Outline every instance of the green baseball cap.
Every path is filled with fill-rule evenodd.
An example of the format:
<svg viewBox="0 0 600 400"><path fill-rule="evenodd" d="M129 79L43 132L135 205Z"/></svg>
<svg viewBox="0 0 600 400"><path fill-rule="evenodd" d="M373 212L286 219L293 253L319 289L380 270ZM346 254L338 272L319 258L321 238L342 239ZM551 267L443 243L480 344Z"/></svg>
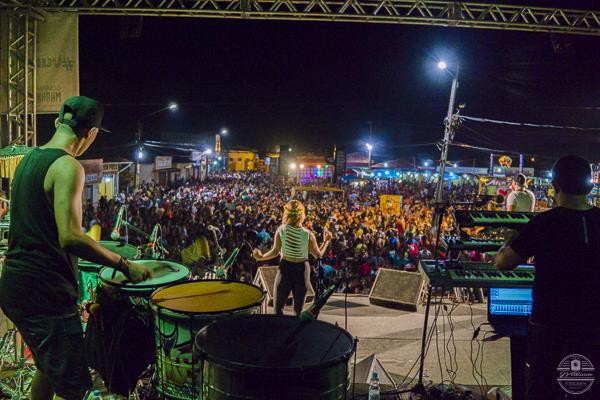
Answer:
<svg viewBox="0 0 600 400"><path fill-rule="evenodd" d="M102 127L102 121L104 113L104 106L96 100L85 96L74 96L67 98L61 107L59 114L59 122L74 128L97 128L103 131L110 133L110 131Z"/></svg>

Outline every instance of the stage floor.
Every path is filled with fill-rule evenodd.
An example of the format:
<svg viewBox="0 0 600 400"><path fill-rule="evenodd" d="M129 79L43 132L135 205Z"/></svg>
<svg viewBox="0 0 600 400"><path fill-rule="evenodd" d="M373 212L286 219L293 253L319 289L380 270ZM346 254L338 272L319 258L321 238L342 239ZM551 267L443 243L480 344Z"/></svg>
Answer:
<svg viewBox="0 0 600 400"><path fill-rule="evenodd" d="M398 384L411 385L415 383L418 370L418 358L421 347L421 339L425 309L421 308L416 312L403 311L370 304L367 296L356 296L352 295L347 297L347 330L358 339L357 350L357 362L374 354ZM473 366L472 362L486 332L490 329L489 325L483 325L479 336L480 344L472 340L474 329L487 321L485 304L460 304L454 309L450 323L442 307L437 320L437 327L431 340L425 363L425 380L438 383L452 379L447 369L456 369L455 383L475 388L482 382L481 378L473 373ZM502 387L510 386L510 360L509 341L506 337L493 341L486 341L483 347L483 356L482 371L489 387L497 386ZM334 294L320 312L319 319L345 328L344 295ZM0 314L0 336L5 328L4 316ZM451 300L443 300L449 311L452 306ZM454 329L453 340L450 340L450 324ZM429 327L436 309L432 306ZM286 306L286 313L291 313L291 306ZM477 367L481 359L481 349ZM450 347L450 352L443 350ZM451 347L454 342L456 350Z"/></svg>
<svg viewBox="0 0 600 400"><path fill-rule="evenodd" d="M417 312L408 312L370 304L367 296L348 296L347 307L347 330L358 339L357 352L357 362L374 353L384 367L396 380L398 385L407 375L406 385L416 374L419 367L415 363L420 353L425 307L420 308ZM472 340L474 328L487 321L486 304L476 303L471 306L462 303L453 311L450 323L442 308L437 319L437 327L432 338L425 364L425 378L436 383L451 379L446 370L446 365L450 368L450 356L446 350L446 363L444 359L444 350L449 342L450 324L453 325L456 352L451 348L451 355L456 373L454 383L477 387L482 380L478 375L474 375L471 360L477 352L478 344ZM502 387L511 385L510 370L510 344L507 337L492 341L486 341L484 345L482 369L488 387L498 386ZM345 327L344 296L335 294L322 309L318 319ZM480 344L485 335L491 329L489 325L483 325L479 334ZM444 303L450 311L453 302L446 299ZM435 310L432 306L429 320L431 324Z"/></svg>

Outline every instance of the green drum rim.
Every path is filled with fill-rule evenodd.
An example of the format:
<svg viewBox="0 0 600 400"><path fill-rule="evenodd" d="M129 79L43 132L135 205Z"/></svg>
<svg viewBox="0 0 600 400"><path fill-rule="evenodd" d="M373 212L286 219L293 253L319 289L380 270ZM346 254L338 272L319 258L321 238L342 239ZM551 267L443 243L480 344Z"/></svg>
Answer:
<svg viewBox="0 0 600 400"><path fill-rule="evenodd" d="M224 314L229 314L260 306L260 304L265 300L266 292L259 287L248 282L232 281L226 281L218 279L201 279L203 280L184 282L175 282L168 285L162 286L153 291L150 300L150 306L153 312L156 308L156 312L165 314L173 313L172 317L176 314L188 316L192 316L196 315L201 316L219 315ZM261 296L259 300L253 304L233 309L224 310L216 313L214 312L197 312L173 310L156 304L152 301L152 297L159 292L177 285L190 284L198 283L199 282L226 282L251 286L258 289L261 294ZM169 312L165 313L165 311Z"/></svg>

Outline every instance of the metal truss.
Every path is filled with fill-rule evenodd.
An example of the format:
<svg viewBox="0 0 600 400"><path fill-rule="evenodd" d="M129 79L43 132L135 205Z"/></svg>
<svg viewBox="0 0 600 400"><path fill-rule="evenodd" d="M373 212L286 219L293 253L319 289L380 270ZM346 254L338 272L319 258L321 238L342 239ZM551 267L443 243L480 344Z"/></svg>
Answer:
<svg viewBox="0 0 600 400"><path fill-rule="evenodd" d="M84 14L127 15L195 17L266 19L379 23L425 25L453 27L479 28L590 35L600 36L600 10L595 11L542 7L431 0L31 0L35 5L48 11L72 11ZM26 0L12 0L13 3L22 3Z"/></svg>
<svg viewBox="0 0 600 400"><path fill-rule="evenodd" d="M14 144L29 146L36 146L36 69L37 15L30 9L16 7L9 9L4 9L3 18L5 25L1 34L6 35L4 59L5 63L2 67L6 68L7 83L5 89L7 107L5 111L5 121L4 126L6 130L1 137L2 141L0 145L4 146Z"/></svg>

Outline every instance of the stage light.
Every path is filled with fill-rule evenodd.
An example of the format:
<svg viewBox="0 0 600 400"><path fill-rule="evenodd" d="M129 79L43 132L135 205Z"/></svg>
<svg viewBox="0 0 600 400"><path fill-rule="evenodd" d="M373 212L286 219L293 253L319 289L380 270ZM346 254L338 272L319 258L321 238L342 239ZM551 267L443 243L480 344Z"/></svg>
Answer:
<svg viewBox="0 0 600 400"><path fill-rule="evenodd" d="M217 161L215 161L217 160L213 161L213 165L217 165Z"/></svg>
<svg viewBox="0 0 600 400"><path fill-rule="evenodd" d="M169 104L168 108L171 110L175 110L179 107L178 106L176 103L173 103Z"/></svg>
<svg viewBox="0 0 600 400"><path fill-rule="evenodd" d="M384 164L385 169L386 168L388 168L388 164L386 161Z"/></svg>
<svg viewBox="0 0 600 400"><path fill-rule="evenodd" d="M321 165L317 165L317 169L320 169L321 167Z"/></svg>
<svg viewBox="0 0 600 400"><path fill-rule="evenodd" d="M221 158L223 157L219 156L216 158L220 161L223 159Z"/></svg>
<svg viewBox="0 0 600 400"><path fill-rule="evenodd" d="M455 168L459 167L458 166L458 163L454 163L453 166Z"/></svg>
<svg viewBox="0 0 600 400"><path fill-rule="evenodd" d="M303 169L305 167L304 164L300 164L299 167L301 169Z"/></svg>
<svg viewBox="0 0 600 400"><path fill-rule="evenodd" d="M439 69L444 70L447 68L447 63L444 61L439 61L437 65Z"/></svg>
<svg viewBox="0 0 600 400"><path fill-rule="evenodd" d="M208 155L212 154L212 149L208 148L210 149L206 149L204 153Z"/></svg>
<svg viewBox="0 0 600 400"><path fill-rule="evenodd" d="M290 169L295 170L296 168L296 164L294 163L292 163L289 165Z"/></svg>
<svg viewBox="0 0 600 400"><path fill-rule="evenodd" d="M425 167L428 167L430 165L429 161L426 161L423 163Z"/></svg>

